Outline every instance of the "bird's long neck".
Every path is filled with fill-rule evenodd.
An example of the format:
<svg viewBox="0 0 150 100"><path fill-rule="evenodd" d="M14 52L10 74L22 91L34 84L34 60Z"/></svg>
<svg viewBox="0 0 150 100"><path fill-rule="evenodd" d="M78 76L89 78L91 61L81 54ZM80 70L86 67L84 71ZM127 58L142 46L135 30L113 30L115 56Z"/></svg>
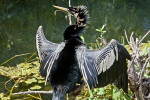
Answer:
<svg viewBox="0 0 150 100"><path fill-rule="evenodd" d="M86 26L86 25L88 21L88 13L85 6L80 6L76 8L76 14L75 12L74 16L76 19L76 24L68 26L64 33L64 40L68 40L70 38L75 37L79 37L79 34L81 34Z"/></svg>

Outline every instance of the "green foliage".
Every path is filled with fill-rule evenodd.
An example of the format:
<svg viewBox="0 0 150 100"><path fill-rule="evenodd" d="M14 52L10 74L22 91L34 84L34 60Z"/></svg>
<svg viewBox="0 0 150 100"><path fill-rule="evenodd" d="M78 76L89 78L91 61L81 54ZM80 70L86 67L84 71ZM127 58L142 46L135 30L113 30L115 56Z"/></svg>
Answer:
<svg viewBox="0 0 150 100"><path fill-rule="evenodd" d="M103 30L105 28L106 24L102 25L104 26L98 28L98 29L95 30L99 32L100 32L100 38L104 37L102 36L107 32Z"/></svg>
<svg viewBox="0 0 150 100"><path fill-rule="evenodd" d="M18 65L15 67L7 67L1 66L0 71L0 75L2 75L11 79L11 80L9 81L14 80L14 84L15 83L11 88L10 90L7 86L8 82L5 83L5 87L8 91L9 93L10 91L9 98L11 98L11 96L12 92L27 91L28 89L35 90L43 89L44 87L44 85L43 85L45 81L46 80L42 77L41 76L39 72L39 67L40 65L38 61L34 61L36 62L26 63L22 63ZM0 97L5 100L6 100L6 99L8 95L3 93L0 93ZM15 97L14 95L13 98ZM24 97L19 97L22 98Z"/></svg>
<svg viewBox="0 0 150 100"><path fill-rule="evenodd" d="M146 45L142 50L140 55L143 56L145 54L147 54L148 50L147 51L148 47Z"/></svg>
<svg viewBox="0 0 150 100"><path fill-rule="evenodd" d="M106 99L121 100L126 100L124 99L130 100L130 99L124 92L120 90L116 87L115 86L110 84L111 85L106 86L102 88L96 88L92 90L91 89L90 96L89 100L93 100L94 99L95 100L102 99Z"/></svg>
<svg viewBox="0 0 150 100"><path fill-rule="evenodd" d="M147 42L149 43L142 43L140 44L140 48L139 53L140 51L140 56L143 56L148 54L148 49L150 46L150 41ZM147 71L148 72L144 72L144 77L149 78L150 76L150 66L149 61L146 67ZM137 73L139 73L140 69L135 65L136 74ZM130 48L131 47L127 45L125 46L128 51L131 52L132 52Z"/></svg>
<svg viewBox="0 0 150 100"><path fill-rule="evenodd" d="M81 40L85 43L85 40L83 36L80 36Z"/></svg>
<svg viewBox="0 0 150 100"><path fill-rule="evenodd" d="M103 41L102 38L103 40L103 36L106 32L104 29L106 25L105 23L103 26L98 28L98 29L95 30L100 33L100 37L97 38L95 42L96 43L88 43L87 46L91 49L98 49L103 47L104 45L102 41Z"/></svg>
<svg viewBox="0 0 150 100"><path fill-rule="evenodd" d="M37 85L34 86L29 88L32 90L42 89L41 88L41 86Z"/></svg>

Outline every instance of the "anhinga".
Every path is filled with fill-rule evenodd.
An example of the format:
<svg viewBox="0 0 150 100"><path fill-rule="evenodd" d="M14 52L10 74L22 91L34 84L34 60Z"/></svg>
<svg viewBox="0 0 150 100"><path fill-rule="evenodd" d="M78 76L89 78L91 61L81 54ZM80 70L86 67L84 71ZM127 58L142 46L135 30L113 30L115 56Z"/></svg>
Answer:
<svg viewBox="0 0 150 100"><path fill-rule="evenodd" d="M63 35L64 39L64 41L60 43L59 44L48 41L45 37L43 31L42 26L39 27L37 31L36 38L36 45L40 63L40 71L41 75L45 77L47 82L48 79L49 83L53 90L53 100L62 100L64 95L73 91L77 88L76 83L79 83L83 77L84 81L87 85L89 90L92 88L98 87L102 87L107 85L110 83L115 83L116 86L123 89L126 93L127 92L128 86L128 80L127 69L126 58L130 60L131 58L127 50L120 44L115 40L113 38L106 46L101 49L96 50L92 50L88 49L81 39L79 35L80 35L86 26L88 19L88 14L85 6L70 7L66 8L61 7L57 6L54 6L54 7L72 14L76 19L76 24L72 25L69 25L66 29Z"/></svg>

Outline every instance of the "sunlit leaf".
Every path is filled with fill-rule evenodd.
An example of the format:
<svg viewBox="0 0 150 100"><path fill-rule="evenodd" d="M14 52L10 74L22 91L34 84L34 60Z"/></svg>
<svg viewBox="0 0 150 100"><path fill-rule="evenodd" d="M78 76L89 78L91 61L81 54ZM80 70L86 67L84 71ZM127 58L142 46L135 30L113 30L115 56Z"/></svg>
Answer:
<svg viewBox="0 0 150 100"><path fill-rule="evenodd" d="M96 94L100 95L104 95L106 92L105 93L105 88L100 88L98 93Z"/></svg>
<svg viewBox="0 0 150 100"><path fill-rule="evenodd" d="M41 89L41 87L42 86L36 85L30 88L30 89L34 90L37 89Z"/></svg>
<svg viewBox="0 0 150 100"><path fill-rule="evenodd" d="M147 47L144 47L144 50L143 48L140 55L142 56L147 53Z"/></svg>
<svg viewBox="0 0 150 100"><path fill-rule="evenodd" d="M114 86L113 91L112 99L117 100L121 98L121 94L120 90L115 87Z"/></svg>
<svg viewBox="0 0 150 100"><path fill-rule="evenodd" d="M36 82L38 81L34 78L30 78L32 79L27 79L25 82L25 83L30 84L34 82Z"/></svg>
<svg viewBox="0 0 150 100"><path fill-rule="evenodd" d="M100 29L96 29L96 31L100 32L101 30Z"/></svg>
<svg viewBox="0 0 150 100"><path fill-rule="evenodd" d="M85 41L85 40L83 36L80 36L81 39L84 43Z"/></svg>
<svg viewBox="0 0 150 100"><path fill-rule="evenodd" d="M4 95L4 93L0 93L0 97L1 99Z"/></svg>

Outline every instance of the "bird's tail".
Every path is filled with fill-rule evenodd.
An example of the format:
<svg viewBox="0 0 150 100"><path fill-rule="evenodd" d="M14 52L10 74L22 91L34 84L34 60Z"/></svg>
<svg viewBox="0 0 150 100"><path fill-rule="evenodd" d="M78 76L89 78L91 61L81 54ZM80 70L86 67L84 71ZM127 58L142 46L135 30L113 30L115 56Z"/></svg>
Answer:
<svg viewBox="0 0 150 100"><path fill-rule="evenodd" d="M52 100L63 100L63 96L58 94L53 93L53 95Z"/></svg>

